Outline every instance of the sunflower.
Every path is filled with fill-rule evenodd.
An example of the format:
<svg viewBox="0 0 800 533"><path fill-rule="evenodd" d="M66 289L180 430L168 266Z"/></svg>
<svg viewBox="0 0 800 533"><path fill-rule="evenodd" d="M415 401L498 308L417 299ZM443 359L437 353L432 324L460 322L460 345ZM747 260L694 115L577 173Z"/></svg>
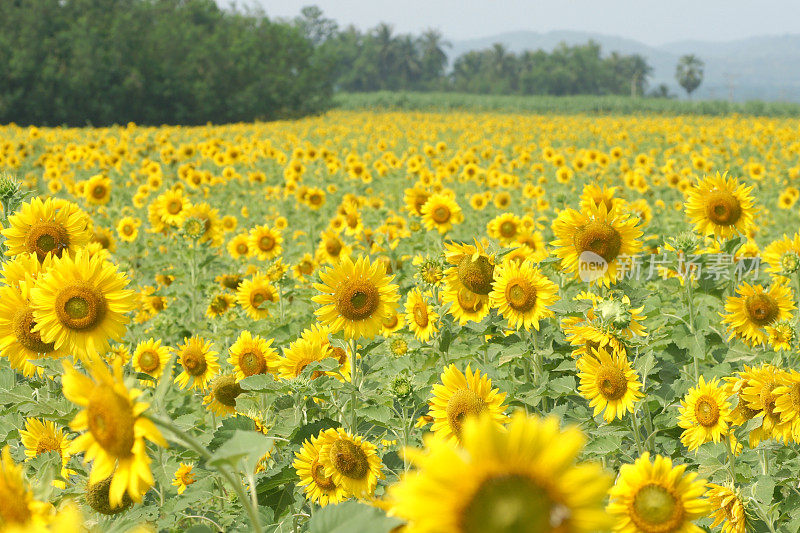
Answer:
<svg viewBox="0 0 800 533"><path fill-rule="evenodd" d="M558 301L558 286L545 277L531 262L527 261L519 265L513 262L505 263L495 270L493 289L489 295L489 299L492 306L498 309L499 313L508 320L509 327L515 329L523 328L528 331L532 325L538 332L540 320L555 314L546 307Z"/></svg>
<svg viewBox="0 0 800 533"><path fill-rule="evenodd" d="M401 329L406 325L406 319L403 313L395 311L382 320L381 334L386 337L390 337L392 334Z"/></svg>
<svg viewBox="0 0 800 533"><path fill-rule="evenodd" d="M2 498L2 505L0 505L0 524L4 530L15 531L29 531L38 527L43 527L49 520L49 515L52 507L47 503L36 500L31 489L24 479L21 466L14 463L8 446L6 445L0 453L0 494Z"/></svg>
<svg viewBox="0 0 800 533"><path fill-rule="evenodd" d="M184 197L182 189L174 189L166 191L157 197L154 203L156 212L163 224L178 227L182 225L184 221L189 215L189 211L192 206L190 201Z"/></svg>
<svg viewBox="0 0 800 533"><path fill-rule="evenodd" d="M196 482L195 475L193 471L193 465L181 462L179 467L176 471L172 483L172 485L177 487L178 494L183 494L188 486Z"/></svg>
<svg viewBox="0 0 800 533"><path fill-rule="evenodd" d="M293 273L295 278L302 281L312 276L317 268L317 264L313 257L310 253L306 253L296 263L293 268Z"/></svg>
<svg viewBox="0 0 800 533"><path fill-rule="evenodd" d="M84 463L93 462L89 480L90 485L113 475L109 493L109 503L113 508L121 504L125 492L133 501L140 502L143 495L154 482L149 466L150 460L146 453L145 438L163 447L168 445L153 423L140 415L148 408L148 404L136 401L140 391L127 389L123 382L122 368L117 363L111 372L102 361L94 360L89 364L91 379L75 370L70 363L64 361L63 390L66 399L85 408L76 415L71 424L73 431L87 431L74 440L70 449L71 453L85 452Z"/></svg>
<svg viewBox="0 0 800 533"><path fill-rule="evenodd" d="M252 252L259 260L264 261L270 260L279 256L282 252L282 248L283 238L277 229L272 229L265 225L260 225L251 229L249 236L249 247Z"/></svg>
<svg viewBox="0 0 800 533"><path fill-rule="evenodd" d="M250 376L275 371L279 360L276 350L271 347L274 339L267 340L257 335L253 336L249 331L242 331L237 339L229 349L230 356L227 361L234 367L236 378L240 380Z"/></svg>
<svg viewBox="0 0 800 533"><path fill-rule="evenodd" d="M321 234L321 239L317 249L317 256L321 262L333 264L338 263L341 258L350 256L352 248L344 242L336 232L330 231L326 231Z"/></svg>
<svg viewBox="0 0 800 533"><path fill-rule="evenodd" d="M598 276L587 279L608 286L617 279L618 258L635 254L641 247L641 242L637 240L643 233L637 226L639 219L621 212L616 206L609 211L602 202L600 205L593 204L587 212L580 212L570 208L561 211L552 226L556 239L551 244L557 248L553 251L561 261L562 269L574 273L576 277L591 274ZM601 274L586 271L587 265L601 264L606 270Z"/></svg>
<svg viewBox="0 0 800 533"><path fill-rule="evenodd" d="M170 357L171 351L170 347L161 345L162 341L151 338L146 341L138 343L132 357L132 367L137 372L148 374L157 380L160 378Z"/></svg>
<svg viewBox="0 0 800 533"><path fill-rule="evenodd" d="M277 362L279 376L284 379L292 379L298 377L303 371L308 364L330 357L335 357L330 345L327 339L323 340L316 336L301 337L291 343L288 348L284 349L284 356ZM321 371L316 371L311 375L312 379L321 376Z"/></svg>
<svg viewBox="0 0 800 533"><path fill-rule="evenodd" d="M703 235L713 235L719 239L726 239L736 234L745 234L753 223L754 200L751 194L753 187L747 187L734 178L728 177L727 173L720 175L718 171L715 176L707 176L689 190L685 206L687 215L695 226L695 231Z"/></svg>
<svg viewBox="0 0 800 533"><path fill-rule="evenodd" d="M301 451L295 452L295 459L292 465L299 478L298 486L304 487L304 492L309 499L323 507L329 504L336 504L344 500L347 495L343 487L336 484L330 476L326 475L325 469L320 463L320 450L324 435L312 436L311 440L304 440Z"/></svg>
<svg viewBox="0 0 800 533"><path fill-rule="evenodd" d="M731 409L731 404L727 401L728 393L716 377L707 383L700 375L698 386L690 389L686 397L681 403L678 425L684 430L681 436L681 443L691 451L695 450L701 445L710 441L719 442L722 436L728 434Z"/></svg>
<svg viewBox="0 0 800 533"><path fill-rule="evenodd" d="M464 217L460 207L451 197L443 194L435 194L430 196L421 209L422 219L425 226L428 230L436 230L442 235L452 228L454 224L462 223Z"/></svg>
<svg viewBox="0 0 800 533"><path fill-rule="evenodd" d="M611 187L601 186L597 184L591 183L585 185L580 196L580 207L581 211L588 211L594 206L605 205L607 211L612 210L617 204L624 201L614 196L619 187Z"/></svg>
<svg viewBox="0 0 800 533"><path fill-rule="evenodd" d="M325 476L333 480L334 484L348 493L358 497L366 497L372 495L379 479L384 477L381 471L381 459L377 454L375 446L358 435L353 436L341 428L325 430L319 434L319 463L324 469Z"/></svg>
<svg viewBox="0 0 800 533"><path fill-rule="evenodd" d="M277 292L274 287L270 284L268 277L264 275L256 275L251 279L243 281L239 286L236 297L237 302L245 311L250 318L254 320L262 319L269 316L268 304L277 302L279 297Z"/></svg>
<svg viewBox="0 0 800 533"><path fill-rule="evenodd" d="M96 205L102 205L106 204L110 201L111 193L111 180L109 177L101 175L95 175L88 179L84 186L84 197L88 203Z"/></svg>
<svg viewBox="0 0 800 533"><path fill-rule="evenodd" d="M413 215L421 216L423 215L422 208L427 202L431 195L425 190L417 188L410 188L404 190L404 203L408 211Z"/></svg>
<svg viewBox="0 0 800 533"><path fill-rule="evenodd" d="M425 451L409 449L406 454L417 469L404 475L398 483L389 488L390 513L408 520L407 533L438 532L467 533L471 532L522 533L568 531L586 533L605 529L610 523L602 504L612 479L595 463L575 463L586 439L576 427L560 430L557 418L526 417L522 412L515 414L506 430L498 426L490 415L465 421L463 442L460 449L434 436L425 437Z"/></svg>
<svg viewBox="0 0 800 533"><path fill-rule="evenodd" d="M560 324L568 342L574 347L572 354L576 359L587 355L591 356L594 350L605 349L610 352L615 353L626 353L626 349L622 340L615 335L591 321L587 321L584 317L565 317Z"/></svg>
<svg viewBox="0 0 800 533"><path fill-rule="evenodd" d="M744 375L745 379L741 389L741 394L740 398L750 410L757 411L757 416L762 416L762 422L760 426L752 430L749 436L749 443L752 448L756 447L762 440L772 437L780 441L781 439L788 440L792 431L792 422L783 422L780 413L776 411L777 401L776 389L786 383L787 372L772 365L763 364L758 367L752 368Z"/></svg>
<svg viewBox="0 0 800 533"><path fill-rule="evenodd" d="M222 293L214 296L209 303L206 310L206 315L210 318L216 318L223 315L225 313L235 304L236 298L228 293Z"/></svg>
<svg viewBox="0 0 800 533"><path fill-rule="evenodd" d="M634 412L634 403L644 396L640 391L642 385L624 353L616 352L609 353L605 348L592 349L591 355L585 355L577 360L578 376L580 380L579 391L582 396L590 401L589 406L594 408L594 417L604 410L603 417L606 422L610 422L617 418L621 418L628 412Z"/></svg>
<svg viewBox="0 0 800 533"><path fill-rule="evenodd" d="M438 329L437 323L439 316L433 309L422 294L419 288L414 288L408 295L405 306L406 318L410 328L416 338L422 342L427 342Z"/></svg>
<svg viewBox="0 0 800 533"><path fill-rule="evenodd" d="M778 277L766 291L762 285L753 285L743 282L737 289L738 296L729 296L725 305L726 314L720 314L723 323L729 324L730 335L728 339L738 336L753 347L767 341L768 336L763 328L778 322L790 319L795 306L790 288Z"/></svg>
<svg viewBox="0 0 800 533"><path fill-rule="evenodd" d="M712 511L711 516L714 520L710 527L714 528L721 526L722 533L744 533L748 530L747 517L744 505L739 495L737 490L711 483L708 483L705 496L708 500Z"/></svg>
<svg viewBox="0 0 800 533"><path fill-rule="evenodd" d="M7 255L12 256L25 253L35 253L40 262L49 254L60 257L65 250L71 255L89 242L91 234L87 226L86 214L77 208L58 208L58 204L51 199L43 200L37 197L29 203L23 203L17 211L8 218L10 226L1 232L6 238Z"/></svg>
<svg viewBox="0 0 800 533"><path fill-rule="evenodd" d="M784 234L782 239L774 241L764 248L762 260L768 264L766 271L772 274L782 276L788 276L797 272L800 268L800 231L790 238Z"/></svg>
<svg viewBox="0 0 800 533"><path fill-rule="evenodd" d="M645 452L633 465L627 464L622 466L616 483L609 493L610 501L607 507L608 513L616 520L614 530L623 533L700 533L704 531L691 522L705 516L708 511L708 502L702 498L705 491L705 480L698 480L696 473L685 473L686 465L673 466L671 459L658 455L651 462L649 452Z"/></svg>
<svg viewBox="0 0 800 533"><path fill-rule="evenodd" d="M544 239L540 231L523 230L515 239L515 243L519 245L522 250L532 261L537 262L544 260L548 257L549 253L545 245Z"/></svg>
<svg viewBox="0 0 800 533"><path fill-rule="evenodd" d="M445 369L440 378L441 384L435 384L432 388L432 397L429 402L429 415L433 417L432 431L439 437L446 440L455 445L460 440L464 423L467 418L479 415L485 412L489 414L498 425L504 423L508 418L503 412L503 404L506 394L492 388L492 381L485 375L481 376L481 371L477 370L473 373L468 363L465 374L461 372L452 364Z"/></svg>
<svg viewBox="0 0 800 533"><path fill-rule="evenodd" d="M515 241L522 231L522 221L520 217L512 213L504 213L497 216L487 224L487 232L493 238L498 240L503 244L509 244Z"/></svg>
<svg viewBox="0 0 800 533"><path fill-rule="evenodd" d="M216 415L222 417L236 414L236 399L243 391L239 384L234 374L223 374L216 377L211 384L210 389L204 398L202 403L211 411Z"/></svg>
<svg viewBox="0 0 800 533"><path fill-rule="evenodd" d="M65 483L74 472L66 467L70 457L69 448L71 444L71 439L64 435L63 429L56 426L54 422L47 420L41 420L29 417L25 422L25 428L19 431L24 448L26 457L30 459L47 452L54 452L58 454L62 463L62 468L60 474L64 481L54 480L53 486L64 489Z"/></svg>
<svg viewBox="0 0 800 533"><path fill-rule="evenodd" d="M58 358L66 356L69 352L64 348L56 349L54 343L44 343L38 331L34 331L35 325L30 297L30 289L34 284L34 280L27 274L27 280L18 282L16 286L0 286L0 354L9 359L11 367L21 372L27 377L37 374L42 375L44 369L30 362L43 357Z"/></svg>
<svg viewBox="0 0 800 533"><path fill-rule="evenodd" d="M768 335L768 342L771 348L776 351L782 351L780 350L790 351L795 343L797 336L795 329L789 321L780 321L771 326L766 326L765 329Z"/></svg>
<svg viewBox="0 0 800 533"><path fill-rule="evenodd" d="M494 257L486 253L482 245L476 241L474 245L459 243L445 243L445 259L451 266L445 272L445 290L442 296L443 304L450 304L449 311L462 325L470 321L480 322L489 312L489 293L491 292L494 279Z"/></svg>
<svg viewBox="0 0 800 533"><path fill-rule="evenodd" d="M37 280L36 286L31 290L33 315L36 325L32 330L40 333L42 342L54 344L55 349L67 349L79 356L92 356L105 352L109 345L109 338L118 342L125 332L128 319L124 314L136 308L135 292L125 289L128 282L127 276L118 272L113 264L96 257L91 257L83 251L78 251L74 259L68 256L55 259L51 268Z"/></svg>
<svg viewBox="0 0 800 533"><path fill-rule="evenodd" d="M202 228L199 239L199 243L209 243L213 246L219 246L223 240L223 233L218 209L212 207L207 203L203 203L192 205L186 208L186 214L184 220L184 230L185 228L185 222L189 219L195 219L200 222Z"/></svg>
<svg viewBox="0 0 800 533"><path fill-rule="evenodd" d="M800 372L793 370L789 370L783 377L782 382L772 390L775 400L773 411L780 416L781 423L786 424L790 424L790 433L791 439L795 442L800 442Z"/></svg>
<svg viewBox="0 0 800 533"><path fill-rule="evenodd" d="M249 234L243 233L235 236L228 242L227 249L230 255L234 259L247 258L251 255L250 238Z"/></svg>
<svg viewBox="0 0 800 533"><path fill-rule="evenodd" d="M219 373L220 367L217 357L218 353L212 349L212 342L195 336L191 338L184 338L184 343L177 348L178 361L181 365L182 372L176 376L174 382L184 389L188 386L193 389L204 391L213 377Z"/></svg>
<svg viewBox="0 0 800 533"><path fill-rule="evenodd" d="M347 339L363 337L370 338L378 334L382 326L382 321L395 310L399 297L397 285L391 284L393 277L386 274L384 264L380 262L371 263L367 257L360 257L354 264L349 257L344 257L339 264L319 272L322 283L315 283L314 288L321 293L311 299L321 306L316 309L316 316L322 323L332 327L333 332L343 331Z"/></svg>
<svg viewBox="0 0 800 533"><path fill-rule="evenodd" d="M35 280L52 266L53 255L49 253L41 263L35 253L21 253L3 262L0 268L0 276L2 276L2 283L14 287L18 287L21 281L25 280L29 277Z"/></svg>
<svg viewBox="0 0 800 533"><path fill-rule="evenodd" d="M141 224L141 220L131 217L124 217L119 220L116 227L117 233L120 239L126 242L134 242L138 235L139 227Z"/></svg>

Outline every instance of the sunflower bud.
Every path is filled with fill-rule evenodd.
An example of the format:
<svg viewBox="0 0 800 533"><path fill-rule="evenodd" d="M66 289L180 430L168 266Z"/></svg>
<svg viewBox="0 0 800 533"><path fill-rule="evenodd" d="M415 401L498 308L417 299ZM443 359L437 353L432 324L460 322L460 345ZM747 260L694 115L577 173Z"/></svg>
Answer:
<svg viewBox="0 0 800 533"><path fill-rule="evenodd" d="M184 222L182 228L183 234L190 239L196 240L200 238L203 234L205 230L203 222L199 218L195 217L188 217Z"/></svg>
<svg viewBox="0 0 800 533"><path fill-rule="evenodd" d="M399 375L394 378L391 384L391 393L399 400L403 400L408 398L413 393L413 385L410 379L403 375Z"/></svg>
<svg viewBox="0 0 800 533"><path fill-rule="evenodd" d="M782 273L787 274L793 273L797 272L800 268L800 256L794 251L784 253L780 261Z"/></svg>
<svg viewBox="0 0 800 533"><path fill-rule="evenodd" d="M611 324L615 329L624 329L628 327L632 320L632 315L629 306L618 300L604 300L597 305L596 309L602 321L607 324Z"/></svg>
<svg viewBox="0 0 800 533"><path fill-rule="evenodd" d="M133 503L126 491L123 496L122 504L117 507L111 507L109 500L109 492L113 476L109 477L97 483L87 486L86 495L86 502L92 509L101 514L106 515L112 515L120 513L128 509Z"/></svg>
<svg viewBox="0 0 800 533"><path fill-rule="evenodd" d="M396 338L391 342L390 347L392 354L398 357L402 356L406 354L408 350L408 346L405 340L401 338Z"/></svg>
<svg viewBox="0 0 800 533"><path fill-rule="evenodd" d="M439 285L444 276L443 272L443 268L440 262L426 258L417 268L417 277L422 281L428 285L433 286Z"/></svg>
<svg viewBox="0 0 800 533"><path fill-rule="evenodd" d="M23 198L20 183L10 175L5 173L0 176L0 204L2 204L4 212L7 216L17 210Z"/></svg>
<svg viewBox="0 0 800 533"><path fill-rule="evenodd" d="M697 235L690 231L685 231L670 239L672 245L676 250L685 254L693 253L699 243L699 239Z"/></svg>

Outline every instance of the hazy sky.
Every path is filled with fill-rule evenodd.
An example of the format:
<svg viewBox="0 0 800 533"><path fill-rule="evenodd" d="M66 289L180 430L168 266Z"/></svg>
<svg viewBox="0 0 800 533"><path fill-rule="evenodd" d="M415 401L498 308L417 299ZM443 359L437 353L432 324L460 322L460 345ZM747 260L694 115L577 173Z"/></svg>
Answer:
<svg viewBox="0 0 800 533"><path fill-rule="evenodd" d="M431 27L440 29L448 39L457 40L488 36L508 31L529 30L540 32L565 29L595 32L631 38L653 45L688 39L723 41L758 35L771 35L800 32L800 0L551 0L547 1L535 0L238 0L239 4L259 3L270 17L294 17L304 5L316 4L331 18L335 19L342 25L353 24L362 29L371 28L381 21L390 22L399 33L415 32ZM220 0L225 6L229 0Z"/></svg>

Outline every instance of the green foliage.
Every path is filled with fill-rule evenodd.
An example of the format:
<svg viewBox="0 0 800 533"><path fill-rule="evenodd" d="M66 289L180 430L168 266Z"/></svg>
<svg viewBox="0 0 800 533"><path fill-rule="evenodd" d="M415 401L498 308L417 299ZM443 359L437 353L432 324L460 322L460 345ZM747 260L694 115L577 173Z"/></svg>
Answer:
<svg viewBox="0 0 800 533"><path fill-rule="evenodd" d="M721 101L682 101L654 98L643 99L620 96L536 96L482 95L448 92L393 92L384 91L371 93L339 93L334 98L335 106L347 110L388 110L445 112L456 111L515 113L608 115L619 114L698 115L721 116L732 114L775 117L800 117L800 105L791 103L769 103L757 101L742 103L733 103Z"/></svg>
<svg viewBox="0 0 800 533"><path fill-rule="evenodd" d="M680 58L676 68L676 79L679 83L689 95L702 84L704 69L704 63L698 58L691 53Z"/></svg>
<svg viewBox="0 0 800 533"><path fill-rule="evenodd" d="M294 25L269 21L263 14L222 10L211 0L0 0L0 96L0 123L98 125L130 122L153 124L172 123L195 124L278 119L319 111L327 106L331 88L312 61L313 46Z"/></svg>

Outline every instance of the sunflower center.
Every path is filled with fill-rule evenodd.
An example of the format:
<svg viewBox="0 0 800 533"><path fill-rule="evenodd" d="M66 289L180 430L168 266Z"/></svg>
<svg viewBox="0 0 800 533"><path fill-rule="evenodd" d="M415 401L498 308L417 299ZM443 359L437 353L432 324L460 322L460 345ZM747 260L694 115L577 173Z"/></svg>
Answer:
<svg viewBox="0 0 800 533"><path fill-rule="evenodd" d="M140 354L138 359L140 368L146 373L150 373L158 369L160 362L160 357L158 353L154 350L145 350Z"/></svg>
<svg viewBox="0 0 800 533"><path fill-rule="evenodd" d="M414 306L413 311L413 315L415 323L420 327L424 328L428 326L429 321L427 307L423 302L417 302Z"/></svg>
<svg viewBox="0 0 800 533"><path fill-rule="evenodd" d="M331 256L336 257L340 254L342 247L342 243L337 239L328 239L325 243L325 248L327 253Z"/></svg>
<svg viewBox="0 0 800 533"><path fill-rule="evenodd" d="M675 530L682 522L684 511L683 506L672 492L663 486L651 483L640 488L637 492L632 503L633 511L631 518L640 530L648 532L669 532Z"/></svg>
<svg viewBox="0 0 800 533"><path fill-rule="evenodd" d="M263 289L257 289L251 293L250 300L251 306L256 309L260 309L262 304L267 301L271 301L271 294L267 290Z"/></svg>
<svg viewBox="0 0 800 533"><path fill-rule="evenodd" d="M41 339L39 332L33 332L36 323L33 318L33 311L28 307L24 307L17 311L12 321L12 326L16 340L24 347L36 353L42 354L51 353L54 349L54 343L44 343Z"/></svg>
<svg viewBox="0 0 800 533"><path fill-rule="evenodd" d="M463 510L460 519L460 531L467 533L537 533L553 531L561 531L569 517L569 511L564 507L553 502L544 487L529 477L517 474L492 476L482 482Z"/></svg>
<svg viewBox="0 0 800 533"><path fill-rule="evenodd" d="M339 365L344 365L347 361L347 352L342 348L337 346L332 348L333 356L338 361Z"/></svg>
<svg viewBox="0 0 800 533"><path fill-rule="evenodd" d="M107 310L107 303L101 292L87 283L68 286L60 289L56 296L56 313L61 323L69 329L78 330L87 330L92 329L102 322Z"/></svg>
<svg viewBox="0 0 800 533"><path fill-rule="evenodd" d="M499 232L502 237L507 238L512 238L517 232L517 227L515 223L511 221L505 221L500 225Z"/></svg>
<svg viewBox="0 0 800 533"><path fill-rule="evenodd" d="M96 185L92 190L92 196L96 199L101 199L105 196L106 192L106 188L102 185Z"/></svg>
<svg viewBox="0 0 800 533"><path fill-rule="evenodd" d="M124 224L122 227L122 233L127 236L128 236L132 235L134 231L134 227L132 225L128 224Z"/></svg>
<svg viewBox="0 0 800 533"><path fill-rule="evenodd" d="M451 216L451 211L447 206L441 205L433 209L431 213L432 218L436 223L441 224L445 223L449 221Z"/></svg>
<svg viewBox="0 0 800 533"><path fill-rule="evenodd" d="M745 306L749 319L759 326L764 326L770 324L778 317L779 311L777 303L772 297L767 294L762 293L748 296L745 302Z"/></svg>
<svg viewBox="0 0 800 533"><path fill-rule="evenodd" d="M695 417L700 424L705 427L712 427L718 422L720 414L718 405L713 398L706 396L701 396L697 401L695 407Z"/></svg>
<svg viewBox="0 0 800 533"><path fill-rule="evenodd" d="M99 385L94 388L89 397L87 412L88 427L93 437L108 454L117 459L124 459L131 455L135 439L134 428L134 414L129 400L105 385Z"/></svg>
<svg viewBox="0 0 800 533"><path fill-rule="evenodd" d="M59 258L63 250L69 246L69 236L65 228L53 222L41 221L33 225L30 229L26 241L26 248L30 251L36 253L41 262L48 253L52 253Z"/></svg>
<svg viewBox="0 0 800 533"><path fill-rule="evenodd" d="M534 307L537 299L537 295L535 287L525 279L521 278L510 281L507 286L505 292L505 296L509 306L513 309L520 312L524 312L528 311Z"/></svg>
<svg viewBox="0 0 800 533"><path fill-rule="evenodd" d="M708 194L705 201L706 209L706 215L713 223L723 226L728 226L736 224L742 216L742 209L738 200L731 192L723 190L715 190Z"/></svg>
<svg viewBox="0 0 800 533"><path fill-rule="evenodd" d="M392 329L398 325L399 319L397 314L391 314L384 319L382 323L384 328L388 329Z"/></svg>
<svg viewBox="0 0 800 533"><path fill-rule="evenodd" d="M491 292L494 272L494 267L486 256L481 255L473 261L471 256L465 255L460 259L457 269L458 278L466 288L475 293L481 295L486 295Z"/></svg>
<svg viewBox="0 0 800 533"><path fill-rule="evenodd" d="M36 449L36 455L47 452L51 451L55 451L61 454L61 448L59 440L52 436L48 435L40 439L38 443Z"/></svg>
<svg viewBox="0 0 800 533"><path fill-rule="evenodd" d="M367 456L361 448L348 440L341 439L336 441L331 445L330 452L330 458L337 471L348 478L355 479L362 479L368 474L369 468L369 462Z"/></svg>
<svg viewBox="0 0 800 533"><path fill-rule="evenodd" d="M310 469L311 476L315 484L323 491L331 491L337 487L331 477L325 475L325 468L315 459L312 463Z"/></svg>
<svg viewBox="0 0 800 533"><path fill-rule="evenodd" d="M446 407L446 411L450 427L455 435L460 438L464 420L469 416L476 416L485 410L486 405L482 398L473 391L469 389L461 388L454 392L451 396Z"/></svg>
<svg viewBox="0 0 800 533"><path fill-rule="evenodd" d="M190 485L194 483L195 481L195 477L194 473L190 472L186 472L182 474L180 478L180 482L184 485Z"/></svg>
<svg viewBox="0 0 800 533"><path fill-rule="evenodd" d="M240 243L236 245L236 252L240 254L240 255L244 255L248 252L246 243L241 242Z"/></svg>
<svg viewBox="0 0 800 533"><path fill-rule="evenodd" d="M794 383L791 387L789 392L791 403L795 410L800 411L800 383Z"/></svg>
<svg viewBox="0 0 800 533"><path fill-rule="evenodd" d="M612 261L619 255L622 244L622 240L620 234L613 226L606 222L592 221L576 233L573 241L576 247L581 252L590 251L600 256L608 262Z"/></svg>
<svg viewBox="0 0 800 533"><path fill-rule="evenodd" d="M182 361L183 366L187 373L192 376L200 376L204 374L208 367L206 359L202 352L195 350L190 350L183 354Z"/></svg>
<svg viewBox="0 0 800 533"><path fill-rule="evenodd" d="M368 281L362 280L355 280L346 284L337 296L336 305L338 312L345 318L349 320L362 320L371 317L378 307L380 299L379 293L376 287Z"/></svg>
<svg viewBox="0 0 800 533"><path fill-rule="evenodd" d="M266 369L266 360L260 351L253 350L249 350L242 353L239 357L239 366L243 374L246 376L265 373Z"/></svg>
<svg viewBox="0 0 800 533"><path fill-rule="evenodd" d="M628 388L628 383L623 371L615 366L609 365L602 365L597 372L597 386L600 392L607 400L611 401L618 400L624 396Z"/></svg>
<svg viewBox="0 0 800 533"><path fill-rule="evenodd" d="M269 235L261 236L258 242L259 248L263 251L269 251L273 249L275 245L275 239Z"/></svg>
<svg viewBox="0 0 800 533"><path fill-rule="evenodd" d="M181 212L182 208L182 203L177 200L171 200L167 205L167 210L170 215L175 215Z"/></svg>
<svg viewBox="0 0 800 533"><path fill-rule="evenodd" d="M212 391L216 400L223 405L227 407L236 407L236 398L243 392L233 375L224 375L217 379L212 386Z"/></svg>
<svg viewBox="0 0 800 533"><path fill-rule="evenodd" d="M298 266L298 271L299 269L300 273L307 276L313 273L313 264L307 260L303 260Z"/></svg>

